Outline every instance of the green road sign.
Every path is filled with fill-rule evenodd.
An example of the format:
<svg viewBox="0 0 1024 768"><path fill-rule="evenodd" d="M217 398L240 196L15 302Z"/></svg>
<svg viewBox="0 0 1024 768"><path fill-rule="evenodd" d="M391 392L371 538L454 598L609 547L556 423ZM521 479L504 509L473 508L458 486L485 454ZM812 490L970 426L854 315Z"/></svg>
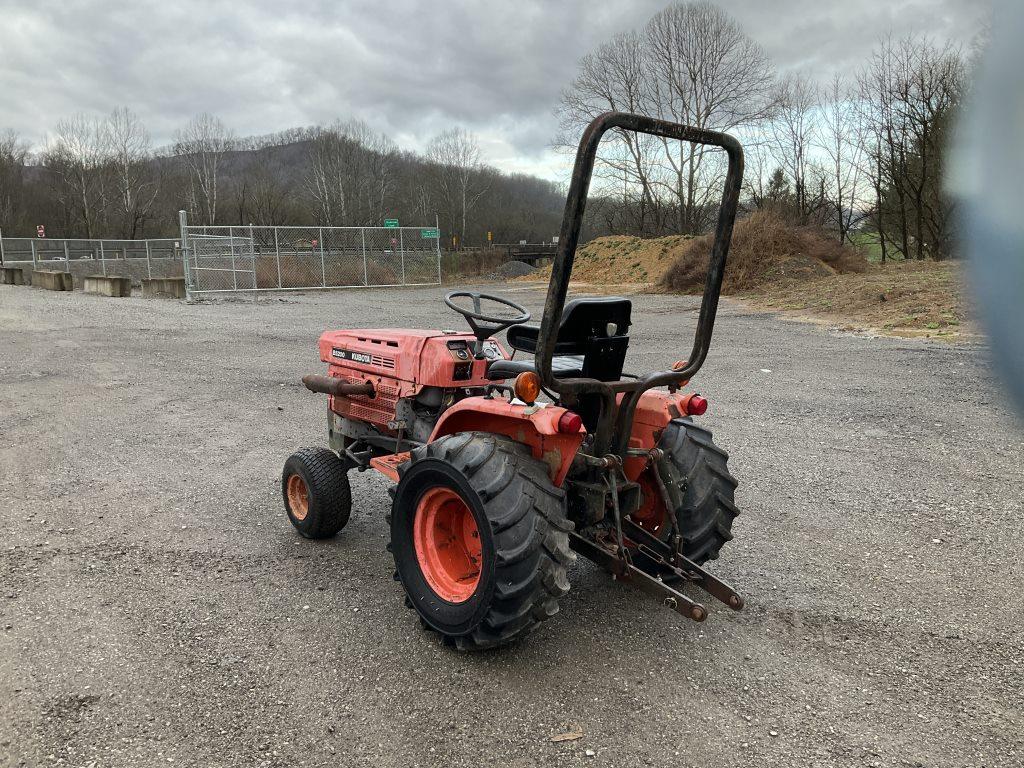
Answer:
<svg viewBox="0 0 1024 768"><path fill-rule="evenodd" d="M435 228L431 229L421 229L421 239L439 239L439 230Z"/></svg>
<svg viewBox="0 0 1024 768"><path fill-rule="evenodd" d="M384 227L389 228L399 228L399 219L384 219Z"/></svg>

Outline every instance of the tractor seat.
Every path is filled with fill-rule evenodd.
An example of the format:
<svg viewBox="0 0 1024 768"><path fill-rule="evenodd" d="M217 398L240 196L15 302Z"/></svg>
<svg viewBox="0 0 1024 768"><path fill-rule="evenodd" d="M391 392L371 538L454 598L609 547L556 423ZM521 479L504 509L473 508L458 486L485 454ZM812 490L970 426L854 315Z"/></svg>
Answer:
<svg viewBox="0 0 1024 768"><path fill-rule="evenodd" d="M604 382L620 380L629 339L628 332L631 322L631 301L622 297L576 298L566 304L562 313L552 363L552 375L561 378L594 378ZM520 324L509 328L507 334L508 344L515 350L535 354L539 333L539 324ZM533 361L494 360L487 368L487 378L498 381L512 378L523 372L535 370Z"/></svg>
<svg viewBox="0 0 1024 768"><path fill-rule="evenodd" d="M536 370L533 360L509 360L499 359L490 363L487 370L487 378L495 381L513 378L524 372ZM578 378L583 376L584 356L558 356L552 359L552 372L555 377L562 378Z"/></svg>

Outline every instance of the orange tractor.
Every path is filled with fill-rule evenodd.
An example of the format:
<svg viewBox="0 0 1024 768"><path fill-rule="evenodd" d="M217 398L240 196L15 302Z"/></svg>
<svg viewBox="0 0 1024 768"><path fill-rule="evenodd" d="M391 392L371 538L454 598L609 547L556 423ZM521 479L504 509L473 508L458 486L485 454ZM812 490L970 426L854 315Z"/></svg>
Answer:
<svg viewBox="0 0 1024 768"><path fill-rule="evenodd" d="M704 621L707 609L681 590L690 582L737 611L744 605L740 595L702 567L731 539L736 481L727 468L727 455L693 419L704 413L708 401L685 388L704 362L709 348L742 178L743 155L739 143L729 135L622 113L606 113L589 124L579 146L541 323L531 326L529 311L506 298L463 290L447 294L446 305L464 316L472 331L372 329L328 331L318 343L329 374L303 377L307 389L328 395L329 448L301 448L286 461L281 482L285 507L292 524L303 536L327 539L344 527L351 511L348 471L375 469L391 480L390 550L408 605L430 629L459 650L494 647L521 638L559 611L558 599L570 589L567 570L578 552L624 581L662 598L663 603L692 620ZM637 132L722 148L728 156L728 168L692 352L669 370L640 375L623 373L631 321L631 301L612 297L565 300L599 139L609 130ZM506 329L507 347L494 337ZM532 357L515 361L515 350Z"/></svg>

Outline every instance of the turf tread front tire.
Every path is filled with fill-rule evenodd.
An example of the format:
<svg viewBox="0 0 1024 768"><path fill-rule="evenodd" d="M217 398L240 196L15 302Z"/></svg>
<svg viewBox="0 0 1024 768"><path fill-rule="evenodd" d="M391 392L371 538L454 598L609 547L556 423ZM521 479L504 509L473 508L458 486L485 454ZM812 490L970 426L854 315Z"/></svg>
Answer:
<svg viewBox="0 0 1024 768"><path fill-rule="evenodd" d="M345 463L332 451L322 447L304 447L292 454L285 463L282 475L282 491L286 513L296 530L307 539L326 539L335 536L348 522L351 510L351 491ZM297 519L290 508L287 488L288 478L294 474L299 474L305 481L309 496L309 507L305 519Z"/></svg>
<svg viewBox="0 0 1024 768"><path fill-rule="evenodd" d="M404 498L401 484L392 509L392 550L400 579L407 593L408 605L418 611L425 624L440 635L445 642L461 650L486 649L510 643L532 632L541 622L558 613L558 599L570 589L566 569L575 559L567 536L574 526L567 518L565 492L551 484L546 464L533 458L528 447L503 436L486 433L456 433L414 450L410 461L399 468L402 476L428 458L443 461L464 477L477 496L493 540L493 555L484 567L494 569L488 593L480 596L487 603L477 623L463 632L451 635L418 606L414 580L402 574L409 568L418 568L417 563L401 563L401 552L409 549L396 544L394 537L406 535L401 525L415 510L399 509L400 505L414 506L416 499Z"/></svg>

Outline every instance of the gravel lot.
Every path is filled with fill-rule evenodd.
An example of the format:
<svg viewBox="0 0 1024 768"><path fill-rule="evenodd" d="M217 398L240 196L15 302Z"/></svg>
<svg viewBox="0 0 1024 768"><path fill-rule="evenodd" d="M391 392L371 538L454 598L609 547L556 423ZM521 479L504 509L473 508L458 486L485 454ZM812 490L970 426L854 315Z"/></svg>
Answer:
<svg viewBox="0 0 1024 768"><path fill-rule="evenodd" d="M314 341L325 328L376 325L461 327L462 319L442 306L442 289L343 292L195 306L171 301L103 298L0 285L0 764L96 766L482 766L1021 766L1024 762L1024 597L1022 593L1024 431L999 392L983 347L851 336L726 305L699 386L712 403L705 421L732 455L731 470L741 479L736 537L712 568L743 591L749 607L738 615L711 601L708 622L694 625L579 561L560 615L518 648L475 655L460 655L436 645L404 606L385 545L386 480L372 472L353 476L353 522L330 543L300 540L283 515L278 483L282 462L296 446L325 442L325 401L301 388L299 376L320 370ZM688 352L695 302L683 297L635 296L631 369L663 368ZM538 310L542 295L516 286L514 295ZM570 730L583 732L577 740L551 741Z"/></svg>

